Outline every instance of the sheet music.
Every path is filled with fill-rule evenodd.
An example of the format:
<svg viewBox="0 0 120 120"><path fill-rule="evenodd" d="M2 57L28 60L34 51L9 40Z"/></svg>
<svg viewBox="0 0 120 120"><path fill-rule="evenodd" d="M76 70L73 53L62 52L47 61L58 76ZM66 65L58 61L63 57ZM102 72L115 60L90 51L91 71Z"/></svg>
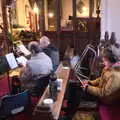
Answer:
<svg viewBox="0 0 120 120"><path fill-rule="evenodd" d="M19 64L23 64L21 65L26 66L27 61L29 61L23 56L21 56L17 58L16 59L18 63Z"/></svg>
<svg viewBox="0 0 120 120"><path fill-rule="evenodd" d="M18 47L22 53L26 56L30 55L32 53L22 44L18 46Z"/></svg>
<svg viewBox="0 0 120 120"><path fill-rule="evenodd" d="M9 65L10 68L13 69L17 67L18 67L18 66L17 62L13 53L8 53L10 54L6 54L5 56Z"/></svg>

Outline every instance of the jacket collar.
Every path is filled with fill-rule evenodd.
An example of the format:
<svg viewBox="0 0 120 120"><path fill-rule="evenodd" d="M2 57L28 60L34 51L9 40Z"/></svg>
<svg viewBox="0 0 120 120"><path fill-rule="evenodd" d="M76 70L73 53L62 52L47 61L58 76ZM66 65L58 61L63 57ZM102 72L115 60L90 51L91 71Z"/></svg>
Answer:
<svg viewBox="0 0 120 120"><path fill-rule="evenodd" d="M120 69L120 61L117 62L111 66L114 68L118 67L117 68L119 67Z"/></svg>

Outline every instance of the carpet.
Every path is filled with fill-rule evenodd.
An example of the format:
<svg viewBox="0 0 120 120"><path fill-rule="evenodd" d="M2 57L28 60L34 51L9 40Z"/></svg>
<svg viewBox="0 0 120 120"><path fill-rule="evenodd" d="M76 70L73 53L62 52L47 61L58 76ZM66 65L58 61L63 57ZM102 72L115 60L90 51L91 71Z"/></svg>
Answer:
<svg viewBox="0 0 120 120"><path fill-rule="evenodd" d="M94 113L90 112L81 112L79 111L74 115L73 120L95 120Z"/></svg>

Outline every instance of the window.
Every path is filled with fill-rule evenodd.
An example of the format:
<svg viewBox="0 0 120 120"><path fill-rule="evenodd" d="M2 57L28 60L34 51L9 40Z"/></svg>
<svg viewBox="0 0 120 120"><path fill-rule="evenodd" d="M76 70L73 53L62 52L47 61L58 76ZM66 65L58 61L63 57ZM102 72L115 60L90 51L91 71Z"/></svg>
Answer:
<svg viewBox="0 0 120 120"><path fill-rule="evenodd" d="M45 0L44 3L45 7L44 5L45 11L45 30L50 31L56 31L57 21L56 19L57 15L56 17L57 12L56 14L56 9L57 5L56 4L56 0Z"/></svg>

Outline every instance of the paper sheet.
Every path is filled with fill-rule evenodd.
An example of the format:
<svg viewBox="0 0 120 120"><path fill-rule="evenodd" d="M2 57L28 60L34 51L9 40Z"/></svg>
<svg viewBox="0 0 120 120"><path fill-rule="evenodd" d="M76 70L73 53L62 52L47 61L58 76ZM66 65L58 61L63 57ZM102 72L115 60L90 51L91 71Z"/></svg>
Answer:
<svg viewBox="0 0 120 120"><path fill-rule="evenodd" d="M26 66L27 61L29 61L23 56L21 56L17 58L16 59L18 63L19 64L23 64L21 65Z"/></svg>
<svg viewBox="0 0 120 120"><path fill-rule="evenodd" d="M22 44L18 46L18 47L22 53L26 56L30 55L32 53Z"/></svg>

